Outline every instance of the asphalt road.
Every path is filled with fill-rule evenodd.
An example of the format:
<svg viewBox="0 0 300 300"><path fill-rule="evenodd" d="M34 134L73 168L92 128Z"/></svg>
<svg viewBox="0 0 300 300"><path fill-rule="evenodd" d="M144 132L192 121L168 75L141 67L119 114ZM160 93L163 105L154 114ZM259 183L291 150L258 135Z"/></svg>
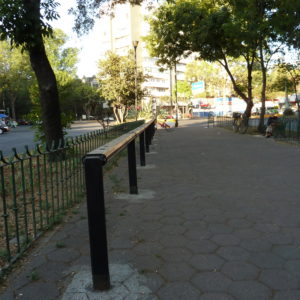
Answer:
<svg viewBox="0 0 300 300"><path fill-rule="evenodd" d="M33 149L36 143L38 143L34 141L34 129L30 126L18 126L17 128L13 128L9 133L5 133L0 136L0 149L5 156L9 156L12 152L12 148L16 148L19 153L21 153L25 151L24 145L28 145L30 149ZM83 134L100 129L101 129L101 125L96 121L78 121L71 125L73 126L68 131L68 136L77 136Z"/></svg>

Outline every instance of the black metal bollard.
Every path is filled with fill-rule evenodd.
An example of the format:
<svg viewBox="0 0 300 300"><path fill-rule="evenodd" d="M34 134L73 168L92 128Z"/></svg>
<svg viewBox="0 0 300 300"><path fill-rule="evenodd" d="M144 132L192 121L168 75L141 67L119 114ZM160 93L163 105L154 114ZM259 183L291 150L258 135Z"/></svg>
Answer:
<svg viewBox="0 0 300 300"><path fill-rule="evenodd" d="M151 128L150 135L151 142L152 144L152 140L155 134L155 123L153 122L150 127Z"/></svg>
<svg viewBox="0 0 300 300"><path fill-rule="evenodd" d="M103 179L103 161L97 156L88 156L83 159L85 170L85 175L87 199L88 222L89 228L89 235L90 247L91 261L93 284L94 290L106 290L110 288L110 280L108 258L106 228L104 194Z"/></svg>
<svg viewBox="0 0 300 300"><path fill-rule="evenodd" d="M139 136L140 153L140 164L141 166L145 166L146 165L145 150L145 135L143 131Z"/></svg>
<svg viewBox="0 0 300 300"><path fill-rule="evenodd" d="M135 140L132 140L127 146L128 156L128 160L129 178L130 194L138 194L137 180L136 161L135 144Z"/></svg>
<svg viewBox="0 0 300 300"><path fill-rule="evenodd" d="M149 130L149 126L145 131L145 140L146 148L146 152L149 153L150 149L149 144L150 146L149 135L150 137Z"/></svg>

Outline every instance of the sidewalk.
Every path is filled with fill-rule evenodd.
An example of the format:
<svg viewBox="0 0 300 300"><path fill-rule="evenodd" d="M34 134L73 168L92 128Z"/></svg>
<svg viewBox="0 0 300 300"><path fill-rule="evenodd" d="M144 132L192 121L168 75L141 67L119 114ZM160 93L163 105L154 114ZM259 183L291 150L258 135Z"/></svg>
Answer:
<svg viewBox="0 0 300 300"><path fill-rule="evenodd" d="M86 212L86 205L73 209L73 216L54 232L45 235L25 261L24 266L9 279L7 289L0 296L1 300L21 299L25 300L49 300L144 299L175 300L179 299L222 300L236 299L247 300L273 299L295 300L300 298L300 200L299 185L300 163L300 148L275 142L271 139L253 136L236 134L220 128L208 128L198 120L180 121L178 129L158 130L146 159L147 167L138 167L139 195L134 197L127 196L128 184L125 158L120 161L119 166L105 177L110 270L113 287L108 293L92 292L91 282Z"/></svg>

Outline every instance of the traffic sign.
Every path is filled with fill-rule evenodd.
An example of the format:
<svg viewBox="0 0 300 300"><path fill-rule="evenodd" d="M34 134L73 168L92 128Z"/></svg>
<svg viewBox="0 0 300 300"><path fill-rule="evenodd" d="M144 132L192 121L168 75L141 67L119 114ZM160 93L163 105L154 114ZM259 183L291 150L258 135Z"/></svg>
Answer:
<svg viewBox="0 0 300 300"><path fill-rule="evenodd" d="M193 94L200 93L205 91L205 82L203 81L200 81L192 83L192 86L191 84Z"/></svg>

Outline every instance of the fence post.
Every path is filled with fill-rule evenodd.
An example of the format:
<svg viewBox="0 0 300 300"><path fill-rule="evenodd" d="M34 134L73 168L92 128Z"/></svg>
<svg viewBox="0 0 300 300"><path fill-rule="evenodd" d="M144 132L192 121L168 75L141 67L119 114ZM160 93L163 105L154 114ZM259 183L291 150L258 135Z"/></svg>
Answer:
<svg viewBox="0 0 300 300"><path fill-rule="evenodd" d="M145 152L145 135L144 130L139 136L140 153L140 164L141 166L145 166L146 165Z"/></svg>
<svg viewBox="0 0 300 300"><path fill-rule="evenodd" d="M130 194L138 194L137 179L136 162L135 143L135 139L134 139L127 145L128 155L128 162L129 178Z"/></svg>
<svg viewBox="0 0 300 300"><path fill-rule="evenodd" d="M108 258L106 228L104 196L103 177L103 161L97 156L86 156L84 159L86 185L87 203L88 218L89 234L90 248L93 286L95 290L106 290L110 288L110 280Z"/></svg>

